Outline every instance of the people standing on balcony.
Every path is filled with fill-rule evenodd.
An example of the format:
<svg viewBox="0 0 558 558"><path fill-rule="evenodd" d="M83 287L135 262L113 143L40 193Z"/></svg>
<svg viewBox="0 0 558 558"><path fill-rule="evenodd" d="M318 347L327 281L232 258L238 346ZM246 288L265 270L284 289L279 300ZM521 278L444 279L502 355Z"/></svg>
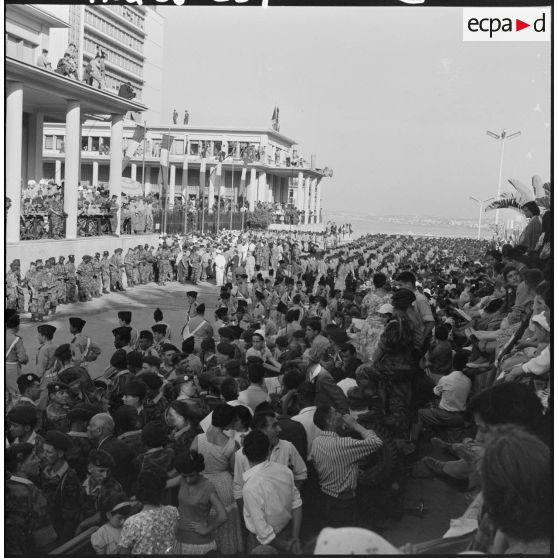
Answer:
<svg viewBox="0 0 558 558"><path fill-rule="evenodd" d="M48 50L46 49L42 49L42 54L38 57L36 65L40 68L42 68L46 70L52 70L52 65L48 59Z"/></svg>
<svg viewBox="0 0 558 558"><path fill-rule="evenodd" d="M184 125L188 125L189 121L189 114L188 110L185 110L184 114L183 123Z"/></svg>
<svg viewBox="0 0 558 558"><path fill-rule="evenodd" d="M178 117L179 115L177 110L175 109L173 109L172 118L173 120L173 124L176 125L178 121Z"/></svg>
<svg viewBox="0 0 558 558"><path fill-rule="evenodd" d="M105 56L102 52L98 50L95 57L90 62L90 85L94 87L102 90L106 90L105 73L105 69L104 60Z"/></svg>

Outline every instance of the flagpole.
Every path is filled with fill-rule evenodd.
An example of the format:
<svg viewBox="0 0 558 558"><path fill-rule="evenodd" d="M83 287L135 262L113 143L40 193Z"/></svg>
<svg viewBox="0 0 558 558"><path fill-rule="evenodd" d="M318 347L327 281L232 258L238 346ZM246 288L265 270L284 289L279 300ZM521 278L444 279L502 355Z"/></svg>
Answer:
<svg viewBox="0 0 558 558"><path fill-rule="evenodd" d="M144 141L143 150L142 171L142 190L145 197L145 168L146 146L147 122L144 122L144 138L143 143Z"/></svg>
<svg viewBox="0 0 558 558"><path fill-rule="evenodd" d="M220 197L221 183L220 185L221 176L219 176L218 193L218 199L217 218L217 231L216 229L217 234L219 234L220 220L220 207L221 195ZM223 163L219 163L217 164L221 164ZM221 167L221 171L222 173L222 169Z"/></svg>
<svg viewBox="0 0 558 558"><path fill-rule="evenodd" d="M165 227L164 232L166 235L166 231L168 222L168 209L170 205L170 200L168 200L169 185L170 177L170 153L172 144L170 140L170 133L171 129L169 126L168 130L169 142L167 167L166 171L167 177L165 189L165 204L166 208L165 215ZM174 202L172 205L174 206Z"/></svg>
<svg viewBox="0 0 558 558"><path fill-rule="evenodd" d="M234 200L234 155L233 153L232 160L232 168L231 173L232 177L231 188L232 195L233 197L230 204L230 230L232 230L233 214L233 205L232 200Z"/></svg>

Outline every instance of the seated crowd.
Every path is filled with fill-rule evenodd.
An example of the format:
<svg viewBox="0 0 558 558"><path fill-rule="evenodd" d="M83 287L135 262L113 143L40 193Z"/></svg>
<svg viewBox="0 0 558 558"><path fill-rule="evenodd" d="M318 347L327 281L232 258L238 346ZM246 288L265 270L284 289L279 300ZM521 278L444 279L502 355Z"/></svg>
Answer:
<svg viewBox="0 0 558 558"><path fill-rule="evenodd" d="M38 325L39 349L34 371L23 370L29 359L18 332L19 318L14 308L6 310L6 394L8 426L5 534L6 552L30 555L49 550L84 532L98 554L359 553L435 552L439 545L453 543L460 549L492 553L549 554L552 534L550 436L553 411L550 377L550 311L552 287L552 258L520 245L497 248L484 241L367 235L347 245L308 255L300 252L286 264L289 236L264 232L261 238L239 239L231 249L233 265L221 264L222 249L216 249L214 271L220 291L212 320L196 289L187 292L183 330L172 332L158 308L151 323L135 323L129 310L114 316L114 348L98 346L85 330L86 320L72 316L65 332L49 324ZM359 494L366 493L363 477L373 474L380 456L394 445L418 470L464 483L473 500L459 519L462 536L409 544L399 550L377 534ZM202 259L196 256L205 239L188 239L183 281L199 279ZM414 457L419 445L429 453L446 452L446 460ZM95 363L103 351L111 351L110 366L102 371ZM402 471L383 471L387 489ZM275 241L265 257L264 246L275 235Z"/></svg>

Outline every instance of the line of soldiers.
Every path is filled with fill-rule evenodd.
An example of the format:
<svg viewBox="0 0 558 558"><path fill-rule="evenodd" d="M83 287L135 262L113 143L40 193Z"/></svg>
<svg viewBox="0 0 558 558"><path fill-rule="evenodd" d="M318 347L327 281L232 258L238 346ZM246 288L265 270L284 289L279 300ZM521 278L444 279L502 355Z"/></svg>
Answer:
<svg viewBox="0 0 558 558"><path fill-rule="evenodd" d="M126 285L130 287L155 281L162 285L167 281L174 281L175 274L172 263L176 259L175 251L163 245L157 248L142 245L129 249L124 257L122 248L117 248L112 256L106 250L102 254L98 252L93 256L85 255L77 266L73 255L59 257L58 262L52 257L45 260L39 259L30 263L29 269L23 274L20 260L16 259L11 262L6 277L6 308L15 310L19 313L30 312L32 321L43 321L56 312L56 307L62 304L90 301L112 291L125 291L123 275L126 274Z"/></svg>

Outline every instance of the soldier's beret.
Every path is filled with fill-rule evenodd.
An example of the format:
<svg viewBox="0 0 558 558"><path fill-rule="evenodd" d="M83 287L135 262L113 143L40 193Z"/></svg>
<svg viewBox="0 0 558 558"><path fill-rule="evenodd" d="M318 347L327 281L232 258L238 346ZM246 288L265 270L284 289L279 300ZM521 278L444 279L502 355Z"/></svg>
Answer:
<svg viewBox="0 0 558 558"><path fill-rule="evenodd" d="M118 369L125 369L127 366L127 356L126 352L122 349L117 349L113 354L110 360L110 365Z"/></svg>
<svg viewBox="0 0 558 558"><path fill-rule="evenodd" d="M146 392L147 388L146 384L142 381L138 380L131 380L125 384L123 390L123 395L127 395L141 398L145 397Z"/></svg>
<svg viewBox="0 0 558 558"><path fill-rule="evenodd" d="M234 333L232 329L228 327L224 326L226 327L222 327L218 330L218 334L223 337L229 338L233 338L234 337Z"/></svg>
<svg viewBox="0 0 558 558"><path fill-rule="evenodd" d="M179 349L174 345L170 343L164 343L161 348L162 352L172 351L179 352Z"/></svg>
<svg viewBox="0 0 558 558"><path fill-rule="evenodd" d="M151 447L158 447L164 445L167 440L167 429L163 423L159 421L150 421L142 428L142 432L141 437L142 441L146 446Z"/></svg>
<svg viewBox="0 0 558 558"><path fill-rule="evenodd" d="M161 364L162 360L156 356L150 355L143 357L143 362L152 366L158 366Z"/></svg>
<svg viewBox="0 0 558 558"><path fill-rule="evenodd" d="M163 324L156 324L151 327L152 332L162 334L164 335L165 334L167 330L167 326Z"/></svg>
<svg viewBox="0 0 558 558"><path fill-rule="evenodd" d="M39 334L52 338L57 328L56 327L49 324L42 324L37 327L37 329Z"/></svg>
<svg viewBox="0 0 558 558"><path fill-rule="evenodd" d="M235 349L234 347L231 343L227 343L223 342L218 344L216 348L219 353L229 357L234 356L235 352Z"/></svg>
<svg viewBox="0 0 558 558"><path fill-rule="evenodd" d="M81 420L88 421L95 415L102 412L99 408L93 405L87 404L78 404L69 411L67 415L68 419L73 420Z"/></svg>
<svg viewBox="0 0 558 558"><path fill-rule="evenodd" d="M178 376L171 381L171 382L174 386L178 386L191 381L195 378L191 375L184 374Z"/></svg>
<svg viewBox="0 0 558 558"><path fill-rule="evenodd" d="M28 425L33 426L37 423L37 414L36 410L33 406L29 405L16 405L13 409L8 412L8 418L10 422L24 426Z"/></svg>
<svg viewBox="0 0 558 558"><path fill-rule="evenodd" d="M40 382L40 378L37 375L29 373L31 374L25 374L18 377L17 382L18 387L21 393L22 392L29 387L35 383Z"/></svg>
<svg viewBox="0 0 558 558"><path fill-rule="evenodd" d="M54 430L50 430L45 434L44 439L45 443L52 446L57 449L64 451L67 451L72 445L72 441L70 437L66 434L59 431Z"/></svg>
<svg viewBox="0 0 558 558"><path fill-rule="evenodd" d="M163 384L163 378L159 375L153 372L143 372L136 377L143 382L151 389L159 389Z"/></svg>
<svg viewBox="0 0 558 558"><path fill-rule="evenodd" d="M130 322L132 318L132 313L129 311L122 311L118 312L118 318L126 322Z"/></svg>
<svg viewBox="0 0 558 558"><path fill-rule="evenodd" d="M47 385L47 389L49 394L50 394L62 391L70 391L70 387L66 384L61 382L52 382L48 384Z"/></svg>
<svg viewBox="0 0 558 558"><path fill-rule="evenodd" d="M78 317L70 317L69 320L70 325L78 329L82 329L86 323L86 321Z"/></svg>
<svg viewBox="0 0 558 558"><path fill-rule="evenodd" d="M193 298L197 298L197 294L199 294L195 291L187 291L186 295L191 297Z"/></svg>
<svg viewBox="0 0 558 558"><path fill-rule="evenodd" d="M8 469L13 471L16 468L17 464L25 460L32 454L34 450L34 446L29 443L17 443L6 449L5 458L6 456L6 465Z"/></svg>
<svg viewBox="0 0 558 558"><path fill-rule="evenodd" d="M117 336L131 332L132 328L128 326L119 326L121 327L114 328L112 331L113 335Z"/></svg>
<svg viewBox="0 0 558 558"><path fill-rule="evenodd" d="M142 339L140 338L146 339L153 340L153 335L151 331L147 330L142 330L139 334L139 338Z"/></svg>

